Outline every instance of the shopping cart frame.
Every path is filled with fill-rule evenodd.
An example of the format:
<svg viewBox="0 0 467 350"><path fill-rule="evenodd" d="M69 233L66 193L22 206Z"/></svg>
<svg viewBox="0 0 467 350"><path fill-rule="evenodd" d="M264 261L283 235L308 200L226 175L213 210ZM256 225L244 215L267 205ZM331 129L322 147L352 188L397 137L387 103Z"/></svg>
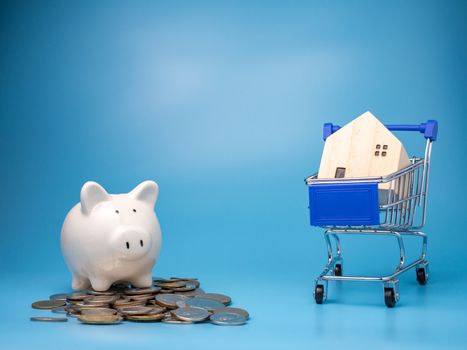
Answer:
<svg viewBox="0 0 467 350"><path fill-rule="evenodd" d="M390 131L414 131L422 133L426 140L424 158L413 157L409 166L386 176L376 177L328 179L321 179L315 174L305 179L309 190L310 202L310 224L325 228L324 237L327 249L327 262L322 272L315 280L314 296L316 303L321 304L326 300L328 293L328 281L349 281L382 282L384 289L384 300L387 307L394 307L400 298L398 276L415 267L417 281L423 286L427 283L429 275L429 264L426 258L427 246L427 235L421 231L425 223L432 144L437 139L438 123L434 119L418 125L385 125ZM339 235L350 235L352 234L396 237L399 248L399 261L392 274L381 276L363 276L359 275L343 276L343 260ZM422 241L420 257L410 263L406 263L404 240L405 236L419 237ZM327 123L324 126L323 136L324 140L339 129L338 125ZM334 203L341 205L338 216L333 215ZM381 184L386 184L387 193L378 189ZM364 202L352 209L354 201Z"/></svg>

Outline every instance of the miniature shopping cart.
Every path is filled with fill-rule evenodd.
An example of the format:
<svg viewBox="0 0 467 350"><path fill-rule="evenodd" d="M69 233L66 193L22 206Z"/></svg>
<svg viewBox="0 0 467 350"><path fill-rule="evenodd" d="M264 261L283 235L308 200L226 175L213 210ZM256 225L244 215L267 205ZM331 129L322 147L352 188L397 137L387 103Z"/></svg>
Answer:
<svg viewBox="0 0 467 350"><path fill-rule="evenodd" d="M432 144L437 139L438 123L434 119L418 125L385 125L390 131L416 131L422 133L426 140L425 154L423 158L411 157L409 166L386 176L376 177L319 179L317 174L309 177L305 180L309 190L310 222L312 226L319 226L325 229L324 236L327 247L327 263L315 283L314 296L316 303L320 304L325 301L328 293L328 281L359 281L382 282L384 287L384 300L387 307L394 307L399 299L399 289L398 276L415 267L417 281L422 285L426 285L429 274L429 265L426 259L427 235L420 231L425 222ZM399 261L393 273L386 276L343 276L343 260L339 238L339 234L380 235L388 235L396 238L399 246ZM410 263L405 262L404 236L417 236L422 240L421 257ZM327 122L324 126L324 140L341 127ZM382 187L387 189L383 192L377 189Z"/></svg>

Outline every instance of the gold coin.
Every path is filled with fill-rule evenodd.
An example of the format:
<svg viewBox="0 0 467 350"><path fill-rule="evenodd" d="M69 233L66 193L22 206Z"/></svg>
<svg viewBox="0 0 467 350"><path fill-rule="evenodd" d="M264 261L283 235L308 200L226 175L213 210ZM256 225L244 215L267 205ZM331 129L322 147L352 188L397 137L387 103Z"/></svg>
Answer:
<svg viewBox="0 0 467 350"><path fill-rule="evenodd" d="M145 322L153 322L162 320L165 316L163 313L159 313L157 314L137 315L127 315L126 318L128 321Z"/></svg>
<svg viewBox="0 0 467 350"><path fill-rule="evenodd" d="M151 311L147 313L150 314L157 314L166 312L167 309L158 305L149 305L147 306L151 308Z"/></svg>
<svg viewBox="0 0 467 350"><path fill-rule="evenodd" d="M125 297L121 297L121 298L116 300L113 304L114 305L123 304L131 301L130 300L126 295Z"/></svg>
<svg viewBox="0 0 467 350"><path fill-rule="evenodd" d="M184 287L186 284L186 282L184 281L177 281L175 282L160 282L156 283L157 286L162 288L164 289L168 289Z"/></svg>
<svg viewBox="0 0 467 350"><path fill-rule="evenodd" d="M113 315L117 314L118 311L114 309L106 308L93 308L91 309L85 309L81 310L81 315Z"/></svg>
<svg viewBox="0 0 467 350"><path fill-rule="evenodd" d="M117 294L118 293L114 290L100 291L98 291L91 289L87 291L88 294L98 296L104 295L108 296L112 296ZM128 286L124 287L127 288L128 288Z"/></svg>
<svg viewBox="0 0 467 350"><path fill-rule="evenodd" d="M78 315L78 320L83 323L90 324L116 324L120 323L123 319L120 315Z"/></svg>
<svg viewBox="0 0 467 350"><path fill-rule="evenodd" d="M159 293L164 294L170 294L175 292L171 289L161 289Z"/></svg>
<svg viewBox="0 0 467 350"><path fill-rule="evenodd" d="M108 308L109 306L109 304L88 304L80 303L78 304L74 304L73 306L75 311L80 311L86 309L104 308Z"/></svg>
<svg viewBox="0 0 467 350"><path fill-rule="evenodd" d="M52 309L66 305L66 302L62 300L44 300L42 301L38 301L31 304L32 308L39 309Z"/></svg>
<svg viewBox="0 0 467 350"><path fill-rule="evenodd" d="M154 299L154 295L152 294L142 294L140 295L133 295L129 296L129 299L133 301L146 301Z"/></svg>
<svg viewBox="0 0 467 350"><path fill-rule="evenodd" d="M131 307L127 307L119 308L119 312L126 315L143 315L148 313L152 311L153 309L152 307L140 306L129 306Z"/></svg>
<svg viewBox="0 0 467 350"><path fill-rule="evenodd" d="M68 294L66 299L68 300L66 301L77 301L84 300L85 297L90 296L85 292L75 292Z"/></svg>
<svg viewBox="0 0 467 350"><path fill-rule="evenodd" d="M196 289L197 288L200 286L200 282L195 278L178 278L176 279L171 280L174 281L184 281L186 286L187 284L194 285Z"/></svg>
<svg viewBox="0 0 467 350"><path fill-rule="evenodd" d="M164 281L198 281L198 279L196 278L185 278L171 277L171 278Z"/></svg>
<svg viewBox="0 0 467 350"><path fill-rule="evenodd" d="M143 306L147 303L146 302L145 300L138 300L136 301L129 301L125 302L115 303L113 305L114 308L119 309L123 307L139 306Z"/></svg>
<svg viewBox="0 0 467 350"><path fill-rule="evenodd" d="M61 300L66 301L68 294L66 293L57 293L59 294L54 294L49 297L50 300Z"/></svg>

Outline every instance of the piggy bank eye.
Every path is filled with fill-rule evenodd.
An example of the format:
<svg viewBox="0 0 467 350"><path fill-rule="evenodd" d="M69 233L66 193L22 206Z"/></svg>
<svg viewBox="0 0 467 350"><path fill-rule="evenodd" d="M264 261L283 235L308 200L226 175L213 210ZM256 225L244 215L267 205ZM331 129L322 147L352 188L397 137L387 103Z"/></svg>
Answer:
<svg viewBox="0 0 467 350"><path fill-rule="evenodd" d="M136 213L136 209L132 209L134 210L132 211Z"/></svg>
<svg viewBox="0 0 467 350"><path fill-rule="evenodd" d="M119 211L117 210L115 210L115 213L119 214Z"/></svg>

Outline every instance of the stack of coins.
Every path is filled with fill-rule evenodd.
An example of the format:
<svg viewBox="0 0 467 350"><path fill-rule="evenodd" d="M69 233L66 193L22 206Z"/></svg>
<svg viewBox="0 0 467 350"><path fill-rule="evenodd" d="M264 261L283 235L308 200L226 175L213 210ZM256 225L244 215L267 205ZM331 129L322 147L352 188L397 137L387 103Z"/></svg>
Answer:
<svg viewBox="0 0 467 350"><path fill-rule="evenodd" d="M35 302L31 306L36 309L46 309L58 314L63 314L69 317L75 317L84 324L118 324L124 321L137 322L161 322L171 324L189 324L207 322L218 325L244 325L249 318L248 312L242 308L228 307L231 303L231 298L223 294L207 293L200 287L200 282L195 278L153 278L153 286L145 288L137 288L125 283L114 284L108 291L96 291L92 289L69 293L62 293L51 295L49 299ZM31 317L31 321L56 322L66 322L69 318L61 317Z"/></svg>

